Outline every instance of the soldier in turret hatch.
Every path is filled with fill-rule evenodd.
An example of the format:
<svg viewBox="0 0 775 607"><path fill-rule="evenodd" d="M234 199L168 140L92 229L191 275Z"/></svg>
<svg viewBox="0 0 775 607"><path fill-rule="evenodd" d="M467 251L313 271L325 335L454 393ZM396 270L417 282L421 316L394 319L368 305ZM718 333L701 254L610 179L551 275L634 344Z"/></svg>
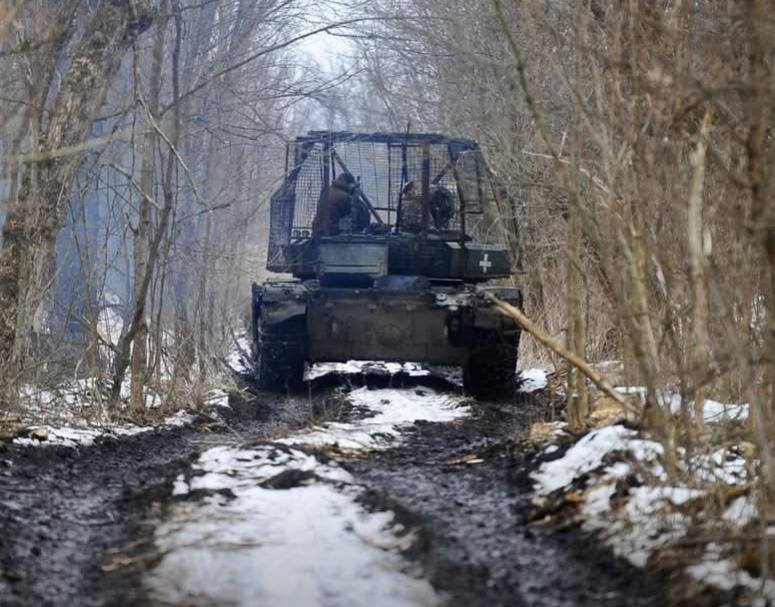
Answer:
<svg viewBox="0 0 775 607"><path fill-rule="evenodd" d="M346 171L339 174L331 185L325 190L320 199L312 226L313 237L332 236L340 233L339 221L351 217L353 193L356 183L354 176Z"/></svg>

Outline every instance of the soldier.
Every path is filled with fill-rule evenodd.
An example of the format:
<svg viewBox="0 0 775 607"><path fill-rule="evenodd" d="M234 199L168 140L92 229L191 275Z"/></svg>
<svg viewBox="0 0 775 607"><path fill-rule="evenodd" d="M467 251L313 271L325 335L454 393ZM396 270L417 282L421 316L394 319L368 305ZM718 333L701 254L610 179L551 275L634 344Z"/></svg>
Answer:
<svg viewBox="0 0 775 607"><path fill-rule="evenodd" d="M455 213L455 205L454 196L450 190L443 186L438 186L432 192L430 198L430 212L433 223L436 230L448 230L452 219Z"/></svg>
<svg viewBox="0 0 775 607"><path fill-rule="evenodd" d="M340 232L339 221L351 217L353 192L356 183L354 176L346 171L338 175L334 181L326 190L321 197L312 226L313 237L332 236Z"/></svg>
<svg viewBox="0 0 775 607"><path fill-rule="evenodd" d="M409 181L404 187L402 191L402 198L400 206L400 216L399 220L402 231L412 233L416 233L422 231L422 212L422 199L414 181Z"/></svg>

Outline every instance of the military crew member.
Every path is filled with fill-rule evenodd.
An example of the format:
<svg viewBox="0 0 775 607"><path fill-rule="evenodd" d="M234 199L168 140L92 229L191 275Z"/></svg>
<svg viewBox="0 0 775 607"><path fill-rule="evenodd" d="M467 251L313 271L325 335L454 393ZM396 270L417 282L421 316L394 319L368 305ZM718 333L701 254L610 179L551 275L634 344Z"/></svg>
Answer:
<svg viewBox="0 0 775 607"><path fill-rule="evenodd" d="M339 221L351 216L352 209L351 205L356 181L352 174L344 172L338 175L334 181L326 190L321 197L312 226L313 237L332 236L340 232Z"/></svg>

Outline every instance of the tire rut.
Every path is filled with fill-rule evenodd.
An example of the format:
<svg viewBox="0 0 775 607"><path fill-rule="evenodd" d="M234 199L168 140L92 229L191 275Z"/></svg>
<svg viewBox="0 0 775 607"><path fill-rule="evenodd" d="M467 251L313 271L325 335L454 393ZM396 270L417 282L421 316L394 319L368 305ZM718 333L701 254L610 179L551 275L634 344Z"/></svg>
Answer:
<svg viewBox="0 0 775 607"><path fill-rule="evenodd" d="M529 467L516 451L513 439L524 431L522 405L480 408L477 416L453 424L417 423L406 433L404 443L393 450L374 453L365 461L350 464L358 479L371 489L368 500L373 508L391 507L408 526L418 529L422 539L409 555L419 561L436 590L446 594L450 605L466 606L554 607L575 606L645 607L665 605L664 581L613 557L607 550L595 548L595 540L573 529L556 536L542 533L540 527L527 524L526 516Z"/></svg>

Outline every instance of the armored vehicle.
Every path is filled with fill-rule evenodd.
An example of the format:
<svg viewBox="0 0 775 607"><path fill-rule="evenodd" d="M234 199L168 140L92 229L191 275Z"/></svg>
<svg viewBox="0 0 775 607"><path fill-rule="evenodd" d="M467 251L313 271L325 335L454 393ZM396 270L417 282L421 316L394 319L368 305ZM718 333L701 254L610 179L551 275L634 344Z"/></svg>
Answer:
<svg viewBox="0 0 775 607"><path fill-rule="evenodd" d="M476 142L433 134L320 132L314 131L291 142L286 149L286 178L271 200L267 270L286 276L252 287L252 325L256 378L262 389L285 389L302 382L306 364L325 361L373 360L462 366L465 389L478 397L491 397L513 388L520 328L493 308L487 293L521 307L521 290L501 283L511 277L509 233L498 210L499 190Z"/></svg>

